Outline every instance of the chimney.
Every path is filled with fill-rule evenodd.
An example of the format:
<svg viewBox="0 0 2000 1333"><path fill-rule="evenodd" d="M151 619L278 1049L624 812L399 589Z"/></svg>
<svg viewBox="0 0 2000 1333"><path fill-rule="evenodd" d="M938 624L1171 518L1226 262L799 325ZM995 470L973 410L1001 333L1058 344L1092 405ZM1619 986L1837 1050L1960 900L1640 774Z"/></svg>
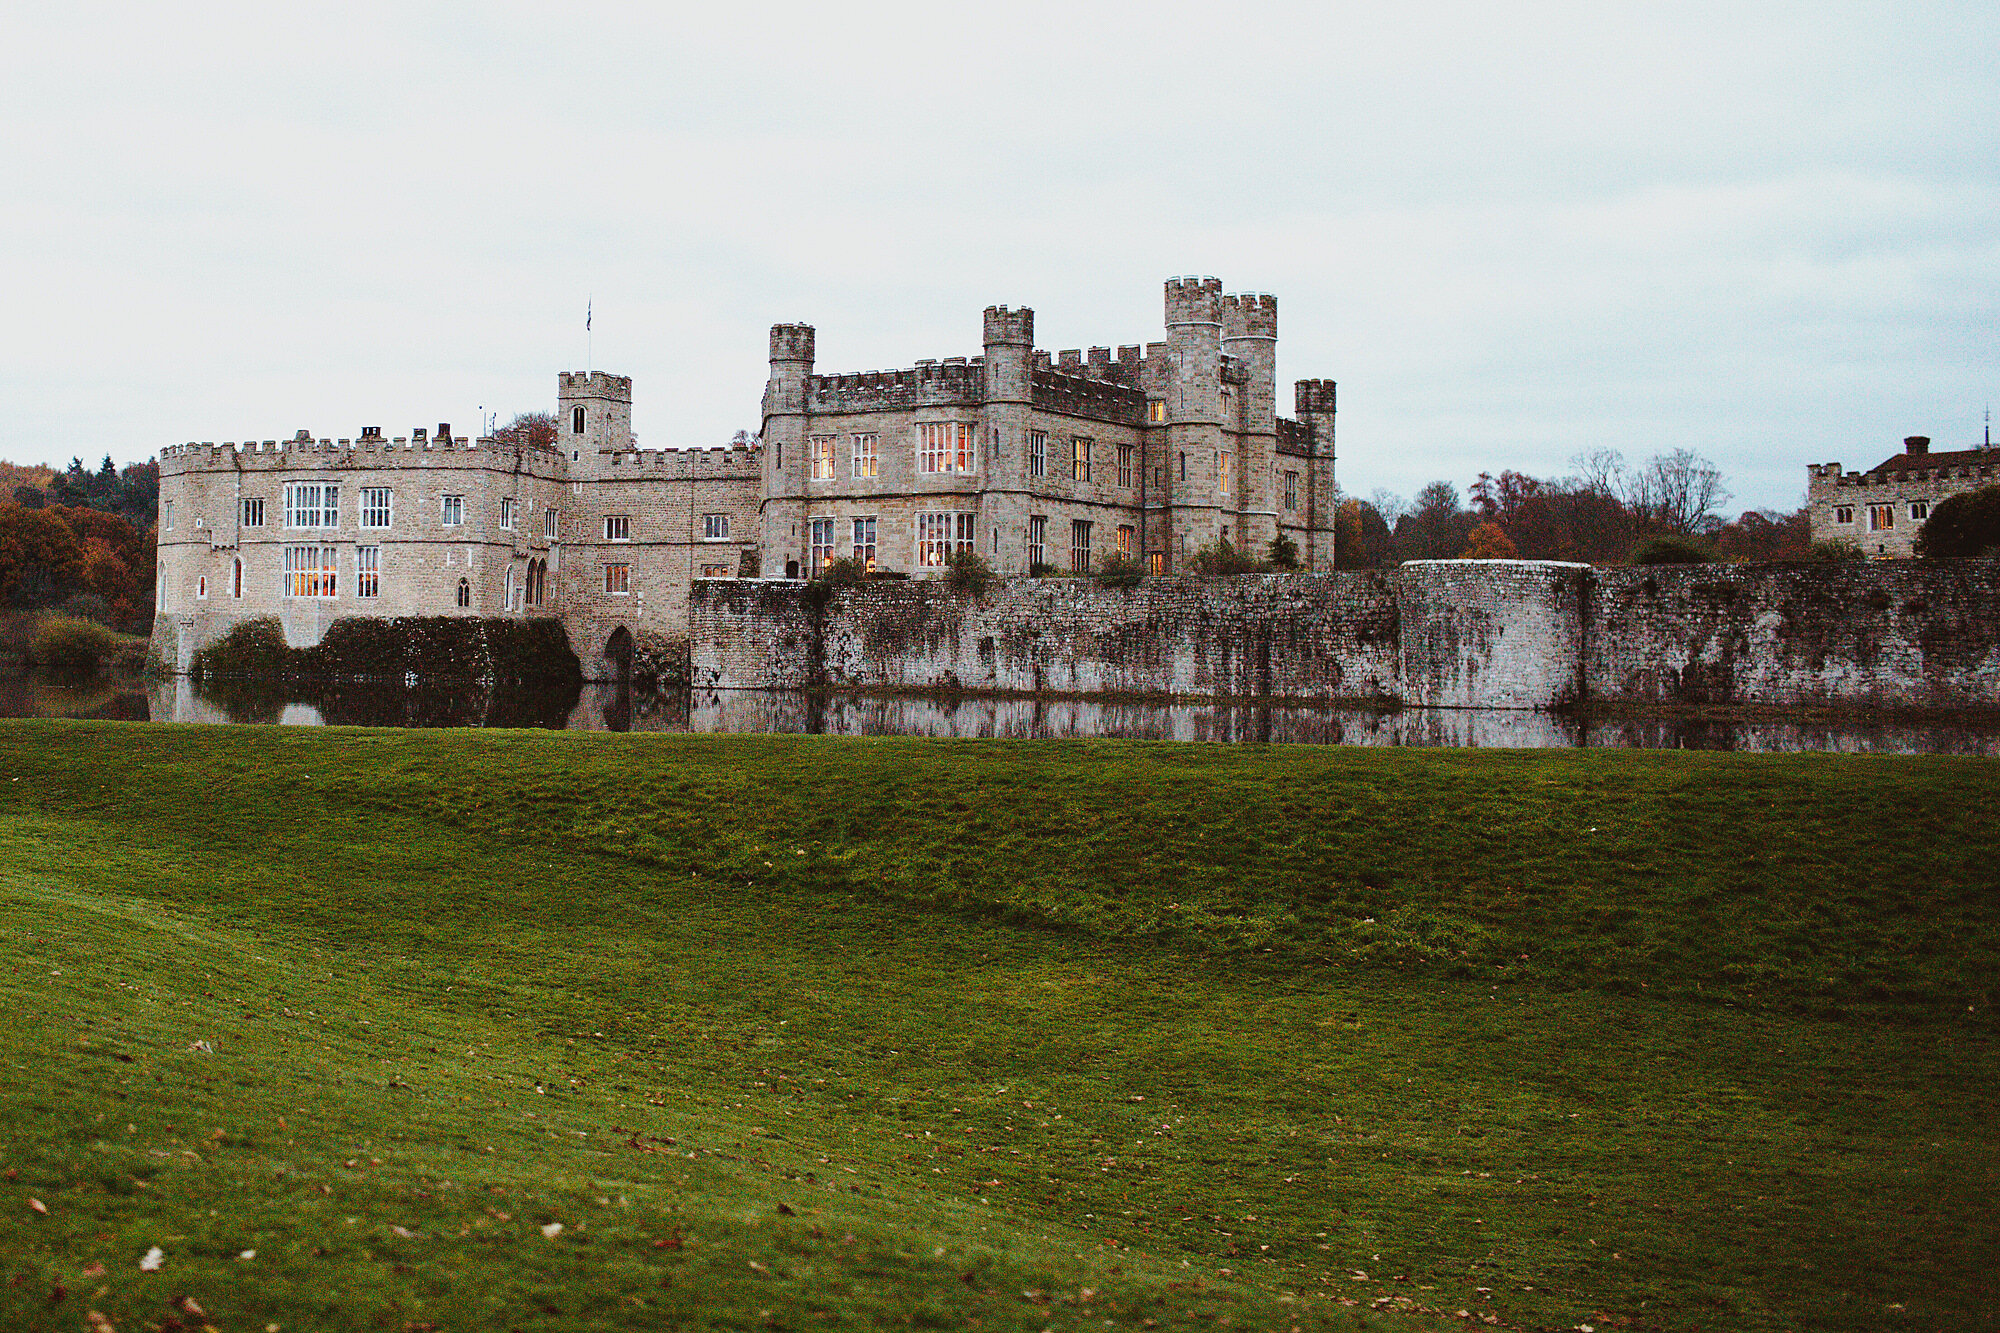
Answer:
<svg viewBox="0 0 2000 1333"><path fill-rule="evenodd" d="M1911 455L1925 455L1929 452L1930 438L1925 436L1907 436L1904 441L1906 452Z"/></svg>

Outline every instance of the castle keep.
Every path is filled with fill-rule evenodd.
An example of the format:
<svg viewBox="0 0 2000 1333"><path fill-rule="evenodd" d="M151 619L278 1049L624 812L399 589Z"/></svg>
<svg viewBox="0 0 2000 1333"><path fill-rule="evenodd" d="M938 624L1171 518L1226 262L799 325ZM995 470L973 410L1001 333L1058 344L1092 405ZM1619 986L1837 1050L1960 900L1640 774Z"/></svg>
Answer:
<svg viewBox="0 0 2000 1333"><path fill-rule="evenodd" d="M1843 471L1840 462L1808 465L1808 499L1810 528L1813 541L1837 540L1855 543L1865 555L1878 558L1913 556L1916 536L1934 505L1953 495L1993 484L2000 469L2000 455L1988 440L1978 448L1932 453L1928 436L1908 436L1903 451L1864 473Z"/></svg>
<svg viewBox="0 0 2000 1333"><path fill-rule="evenodd" d="M634 651L685 639L690 584L753 573L804 577L841 557L918 577L940 574L954 551L978 551L1001 573L1086 572L1118 554L1171 574L1195 551L1222 541L1259 554L1281 533L1293 539L1308 570L1333 566L1335 389L1331 380L1296 384L1297 421L1276 416L1276 298L1224 294L1215 278L1183 278L1165 284L1165 342L1050 354L1033 348L1033 311L999 306L985 311L982 356L923 361L898 372L816 373L812 326L785 324L772 328L761 447L643 450L631 431L632 380L600 372L560 374L554 446L453 435L448 425L391 438L370 427L353 437L191 444L162 450L156 649L181 671L199 648L248 618L277 616L294 645L311 644L343 616L560 616L589 676L617 673Z"/></svg>

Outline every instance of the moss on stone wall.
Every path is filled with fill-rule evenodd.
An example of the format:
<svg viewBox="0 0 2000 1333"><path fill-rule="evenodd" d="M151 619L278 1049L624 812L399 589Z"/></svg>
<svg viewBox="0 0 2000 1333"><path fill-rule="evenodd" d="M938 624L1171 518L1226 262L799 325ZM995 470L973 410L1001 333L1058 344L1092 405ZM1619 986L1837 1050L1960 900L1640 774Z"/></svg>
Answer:
<svg viewBox="0 0 2000 1333"><path fill-rule="evenodd" d="M466 681L508 685L573 684L581 680L579 665L562 624L553 618L515 619L456 617L354 618L334 621L317 646L289 648L277 619L248 620L196 654L189 671L196 678L337 681L393 680Z"/></svg>

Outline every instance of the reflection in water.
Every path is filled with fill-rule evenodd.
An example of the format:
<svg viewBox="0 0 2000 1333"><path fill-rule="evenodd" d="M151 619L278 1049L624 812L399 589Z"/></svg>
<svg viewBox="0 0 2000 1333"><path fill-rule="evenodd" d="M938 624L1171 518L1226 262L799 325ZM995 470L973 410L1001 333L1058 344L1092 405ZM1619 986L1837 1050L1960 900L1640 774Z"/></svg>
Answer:
<svg viewBox="0 0 2000 1333"><path fill-rule="evenodd" d="M609 683L547 691L474 685L286 685L269 682L215 682L198 686L184 677L150 684L144 693L100 681L65 681L0 675L0 716L58 716L189 722L412 727L486 726L605 731L772 733L959 738L1116 738L1229 743L1244 742L1379 746L1683 748L1738 751L2000 754L2000 724L1806 719L1719 720L1662 715L1587 721L1552 714L1499 710L1374 710L1283 705L973 698L828 696L754 690L658 694Z"/></svg>

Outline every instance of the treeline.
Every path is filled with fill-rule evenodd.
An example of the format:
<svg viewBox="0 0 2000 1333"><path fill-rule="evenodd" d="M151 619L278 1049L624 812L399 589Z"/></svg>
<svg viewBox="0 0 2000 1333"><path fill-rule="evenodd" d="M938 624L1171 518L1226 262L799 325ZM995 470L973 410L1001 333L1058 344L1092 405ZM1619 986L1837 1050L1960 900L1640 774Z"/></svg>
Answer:
<svg viewBox="0 0 2000 1333"><path fill-rule="evenodd" d="M0 477L14 484L0 499L0 608L19 611L52 611L98 622L129 634L149 633L154 611L158 469L152 462L117 469L107 456L101 468L92 472L76 460L63 472L0 463Z"/></svg>
<svg viewBox="0 0 2000 1333"><path fill-rule="evenodd" d="M1771 561L1848 554L1812 548L1807 511L1747 511L1728 521L1719 512L1731 497L1716 466L1687 449L1659 455L1632 469L1615 450L1582 455L1572 461L1573 475L1543 479L1519 472L1481 473L1462 498L1456 483L1437 480L1419 491L1413 502L1380 490L1369 500L1348 497L1340 503L1336 517L1336 565L1348 569L1387 567L1409 560L1465 558L1566 560L1604 565L1659 558Z"/></svg>

